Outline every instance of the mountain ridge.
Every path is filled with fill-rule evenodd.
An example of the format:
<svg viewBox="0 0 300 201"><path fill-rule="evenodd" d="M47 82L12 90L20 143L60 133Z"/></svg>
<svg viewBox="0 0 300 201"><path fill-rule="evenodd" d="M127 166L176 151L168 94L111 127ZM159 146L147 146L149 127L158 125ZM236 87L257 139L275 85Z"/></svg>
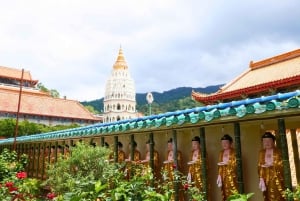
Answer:
<svg viewBox="0 0 300 201"><path fill-rule="evenodd" d="M188 100L189 104L187 105L193 106L197 104L197 103L190 105L191 101L191 94L193 90L197 92L209 94L218 91L223 84L220 84L216 85L212 85L205 87L180 87L161 92L154 92L156 91L151 92L154 98L153 105L168 108L168 110L172 110L179 109L178 104L173 102L183 100L181 99L190 99L190 100ZM147 93L136 93L136 96L137 110L144 113L147 108L146 106L148 105L146 98ZM96 110L101 113L103 110L103 102L104 98L94 100L90 101L85 101L81 102L82 105L87 106L91 106ZM171 102L174 106L175 107L170 106ZM162 109L161 111L163 112L166 110ZM185 102L181 104L183 108L182 104L186 103L186 100L185 101Z"/></svg>

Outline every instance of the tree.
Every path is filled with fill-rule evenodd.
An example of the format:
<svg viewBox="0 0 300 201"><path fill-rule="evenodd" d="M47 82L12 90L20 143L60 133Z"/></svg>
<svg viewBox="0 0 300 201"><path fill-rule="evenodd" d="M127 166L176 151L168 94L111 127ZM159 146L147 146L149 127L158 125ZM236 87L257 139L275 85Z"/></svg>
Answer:
<svg viewBox="0 0 300 201"><path fill-rule="evenodd" d="M42 83L38 83L37 86L38 89L43 92L49 92L49 91Z"/></svg>
<svg viewBox="0 0 300 201"><path fill-rule="evenodd" d="M94 114L98 114L101 113L97 110L91 105L86 105L88 106L84 106L88 111Z"/></svg>
<svg viewBox="0 0 300 201"><path fill-rule="evenodd" d="M52 97L57 98L61 97L60 96L59 92L55 89L50 89L50 90L43 85L42 83L38 83L37 86L38 89L43 92L49 93Z"/></svg>
<svg viewBox="0 0 300 201"><path fill-rule="evenodd" d="M36 134L44 133L54 131L63 130L71 128L79 127L79 125L77 124L63 125L47 126L47 125L30 122L28 120L24 120L19 122L18 131L18 136L20 136ZM10 118L6 119L1 119L0 122L0 136L9 137L13 137L15 132L16 123L16 119Z"/></svg>
<svg viewBox="0 0 300 201"><path fill-rule="evenodd" d="M15 119L10 118L8 119L4 119L0 121L0 136L9 137L10 137L14 136L16 121Z"/></svg>
<svg viewBox="0 0 300 201"><path fill-rule="evenodd" d="M57 90L53 89L50 90L50 95L55 98L59 98L60 96L59 92Z"/></svg>

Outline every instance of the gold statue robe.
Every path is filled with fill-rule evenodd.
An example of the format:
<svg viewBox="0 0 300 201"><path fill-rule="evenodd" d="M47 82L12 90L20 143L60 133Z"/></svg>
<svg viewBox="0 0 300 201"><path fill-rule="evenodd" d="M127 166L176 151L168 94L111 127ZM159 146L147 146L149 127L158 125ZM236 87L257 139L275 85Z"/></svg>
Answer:
<svg viewBox="0 0 300 201"><path fill-rule="evenodd" d="M128 179L132 178L130 177L135 174L133 170L134 169L133 166L134 165L139 162L140 162L141 157L141 153L137 150L134 150L133 159L134 160L131 160L131 156L129 155L128 159L124 160L126 161L126 170L125 168L126 173L124 174L126 174L126 178Z"/></svg>
<svg viewBox="0 0 300 201"><path fill-rule="evenodd" d="M155 150L154 149L153 156L154 166L153 173L156 178L158 178L159 174L159 153ZM140 162L145 166L144 170L146 171L150 166L150 151L147 151L146 153L146 157L144 161Z"/></svg>
<svg viewBox="0 0 300 201"><path fill-rule="evenodd" d="M164 161L164 165L163 168L168 174L167 173L168 178L172 181L174 180L174 170L176 167L173 159L171 160L169 160ZM177 151L177 162L178 166L177 168L180 172L181 171L182 165L182 153L179 151ZM169 151L167 152L167 156L166 158L168 159L168 157L171 151Z"/></svg>
<svg viewBox="0 0 300 201"><path fill-rule="evenodd" d="M233 194L233 192L238 192L237 187L237 174L236 159L235 150L231 148L229 153L228 160L226 165L218 165L218 173L221 177L222 184L221 188L222 194L222 200L225 201L227 200L229 196ZM219 156L219 161L217 162L221 163L225 161L223 161L224 150L221 150Z"/></svg>
<svg viewBox="0 0 300 201"><path fill-rule="evenodd" d="M268 167L264 167L264 164L266 164L266 150L264 150L264 149L259 152L258 171L259 178L263 178L266 187L266 191L263 192L264 201L282 201L286 200L284 197L284 187L282 158L279 150L275 148L273 148L273 165Z"/></svg>
<svg viewBox="0 0 300 201"><path fill-rule="evenodd" d="M191 159L189 163L188 162L189 170L189 174L191 178L191 182L193 182L193 185L202 191L203 191L202 173L201 168L202 163L201 154L200 150L198 150L198 158L195 160L193 160L193 155L194 153L192 151L191 155L190 159Z"/></svg>
<svg viewBox="0 0 300 201"><path fill-rule="evenodd" d="M118 153L118 163L122 163L121 162L125 161L126 156L124 151L123 150L119 150Z"/></svg>
<svg viewBox="0 0 300 201"><path fill-rule="evenodd" d="M176 169L176 165L173 159L173 155L171 158L172 158L170 161L169 155L172 154L173 151L168 151L166 156L167 160L165 162L164 160L163 170L167 173L166 177L167 176L169 180L169 182L173 182L174 180L175 175L174 174L174 169ZM177 170L180 171L181 171L182 165L182 153L181 151L177 151L177 166L178 164ZM184 197L182 191L180 191L179 194L179 200L182 201L184 200ZM173 193L170 200L173 201L175 200L175 197ZM172 187L173 189L173 186Z"/></svg>
<svg viewBox="0 0 300 201"><path fill-rule="evenodd" d="M134 150L134 156L133 160L130 161L135 161L136 162L141 160L141 154L138 150ZM129 156L129 158L130 158L130 157Z"/></svg>

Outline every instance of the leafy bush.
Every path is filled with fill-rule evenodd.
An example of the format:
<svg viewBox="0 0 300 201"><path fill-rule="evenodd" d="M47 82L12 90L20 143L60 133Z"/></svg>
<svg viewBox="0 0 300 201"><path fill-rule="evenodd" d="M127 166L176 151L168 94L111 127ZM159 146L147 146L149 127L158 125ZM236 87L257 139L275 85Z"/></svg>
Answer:
<svg viewBox="0 0 300 201"><path fill-rule="evenodd" d="M228 197L227 201L246 201L251 197L255 194L254 193L242 194L237 193L239 192L235 192L234 194Z"/></svg>
<svg viewBox="0 0 300 201"><path fill-rule="evenodd" d="M250 200L248 199L254 195L254 193L242 194L236 192L230 196L229 197L227 200L230 201L245 201Z"/></svg>
<svg viewBox="0 0 300 201"><path fill-rule="evenodd" d="M39 195L40 195L39 186L39 182L37 179L33 179L27 178L27 173L23 171L27 162L27 156L25 155L20 156L19 162L17 159L17 155L15 151L10 152L8 149L4 149L0 156L0 200L5 201L23 200L26 201L35 201L40 200Z"/></svg>
<svg viewBox="0 0 300 201"><path fill-rule="evenodd" d="M190 200L202 201L203 197L200 191L186 183L186 178L182 176L180 172L174 169L175 179L175 183L168 178L165 172L162 181L155 178L150 168L141 164L113 163L109 162L109 156L112 152L108 149L103 147L94 147L79 143L72 150L69 158L60 157L57 163L50 165L47 174L49 178L43 185L48 186L54 196L56 201L93 201L97 200L104 201L168 201L174 196L174 190L173 186L177 185L181 187L180 191L190 195Z"/></svg>
<svg viewBox="0 0 300 201"><path fill-rule="evenodd" d="M300 200L300 185L298 185L294 190L294 191L289 190L291 189L286 189L285 194L287 199L290 200Z"/></svg>

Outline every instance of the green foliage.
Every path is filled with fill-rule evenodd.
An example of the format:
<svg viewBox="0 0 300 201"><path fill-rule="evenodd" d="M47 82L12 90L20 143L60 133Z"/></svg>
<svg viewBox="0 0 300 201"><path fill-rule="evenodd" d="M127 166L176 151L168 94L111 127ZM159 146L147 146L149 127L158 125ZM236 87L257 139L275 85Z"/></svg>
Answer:
<svg viewBox="0 0 300 201"><path fill-rule="evenodd" d="M0 157L0 181L3 181L8 179L6 178L10 178L20 171L23 171L25 166L26 166L28 160L27 159L27 155L24 154L20 156L20 158L18 162L17 159L17 153L14 151L10 152L8 149L4 149L1 154Z"/></svg>
<svg viewBox="0 0 300 201"><path fill-rule="evenodd" d="M75 148L71 148L71 155L67 158L59 158L57 163L49 166L49 170L47 171L48 179L43 185L50 187L51 191L57 195L55 201L75 201L79 200L92 201L98 200L103 201L137 201L141 200L146 201L170 201L174 192L173 186L177 185L181 186L180 191L190 195L190 200L203 201L202 193L191 187L183 189L182 186L186 182L186 178L177 171L174 172L176 180L175 183L167 177L167 173L163 173L163 181L156 179L153 174L150 168L141 164L119 163L112 163L108 160L111 153L109 149L102 147L94 147L81 143L77 143Z"/></svg>
<svg viewBox="0 0 300 201"><path fill-rule="evenodd" d="M42 83L38 83L37 86L37 88L41 91L48 93L53 97L55 98L59 98L60 96L59 92L55 89L49 89L45 87Z"/></svg>
<svg viewBox="0 0 300 201"><path fill-rule="evenodd" d="M59 98L60 96L59 92L55 89L50 89L50 95L55 98Z"/></svg>
<svg viewBox="0 0 300 201"><path fill-rule="evenodd" d="M17 155L15 151L10 152L8 149L4 149L0 156L0 200L5 201L19 200L30 201L35 201L40 200L38 196L40 192L40 182L36 179L27 178L27 175L24 169L27 163L27 157L25 154L21 156L19 160L17 160Z"/></svg>
<svg viewBox="0 0 300 201"><path fill-rule="evenodd" d="M49 92L49 91L42 83L38 83L37 86L37 88L41 91L45 92Z"/></svg>
<svg viewBox="0 0 300 201"><path fill-rule="evenodd" d="M109 150L101 147L94 147L79 143L78 142L76 148L71 148L71 156L67 158L59 158L57 163L50 165L48 172L47 170L48 180L43 184L46 186L51 186L52 191L59 195L58 200L95 200L97 196L95 189L96 184L98 185L100 184L96 182L105 183L103 176L105 171L110 168L111 164L107 163L108 156L110 152Z"/></svg>
<svg viewBox="0 0 300 201"><path fill-rule="evenodd" d="M289 200L300 200L300 185L298 185L292 192L290 189L286 189L285 191L285 195L288 201Z"/></svg>
<svg viewBox="0 0 300 201"><path fill-rule="evenodd" d="M255 194L254 193L242 194L237 193L239 192L235 192L234 194L228 197L227 201L246 201L251 197Z"/></svg>
<svg viewBox="0 0 300 201"><path fill-rule="evenodd" d="M62 125L51 126L47 126L43 124L39 124L31 122L24 120L25 121L20 121L18 125L18 136L22 136L27 135L36 134L54 131L62 130L70 128L74 128L79 126L78 124ZM1 119L0 122L0 136L9 137L14 137L15 131L16 121L17 120L13 118L10 118L6 119Z"/></svg>
<svg viewBox="0 0 300 201"><path fill-rule="evenodd" d="M100 112L95 109L92 105L88 105L84 106L88 111L94 114L99 114Z"/></svg>
<svg viewBox="0 0 300 201"><path fill-rule="evenodd" d="M90 107L94 108L95 112L94 114L99 114L103 112L104 105L103 102L104 98L100 98L102 99L98 99L90 101L85 101L81 102L82 105L86 107L88 106L92 106Z"/></svg>
<svg viewBox="0 0 300 201"><path fill-rule="evenodd" d="M16 120L14 119L2 119L4 120L0 120L0 136L9 137L10 137L14 136L15 130Z"/></svg>
<svg viewBox="0 0 300 201"><path fill-rule="evenodd" d="M159 104L155 101L151 104L151 113L154 114L164 113L170 111L182 110L186 109L191 108L202 106L202 104L191 99L191 97L186 97L184 98L179 99L175 100L172 100L168 102ZM150 105L147 104L143 105L137 106L137 110L140 112L141 112L146 115L149 115L149 106Z"/></svg>

